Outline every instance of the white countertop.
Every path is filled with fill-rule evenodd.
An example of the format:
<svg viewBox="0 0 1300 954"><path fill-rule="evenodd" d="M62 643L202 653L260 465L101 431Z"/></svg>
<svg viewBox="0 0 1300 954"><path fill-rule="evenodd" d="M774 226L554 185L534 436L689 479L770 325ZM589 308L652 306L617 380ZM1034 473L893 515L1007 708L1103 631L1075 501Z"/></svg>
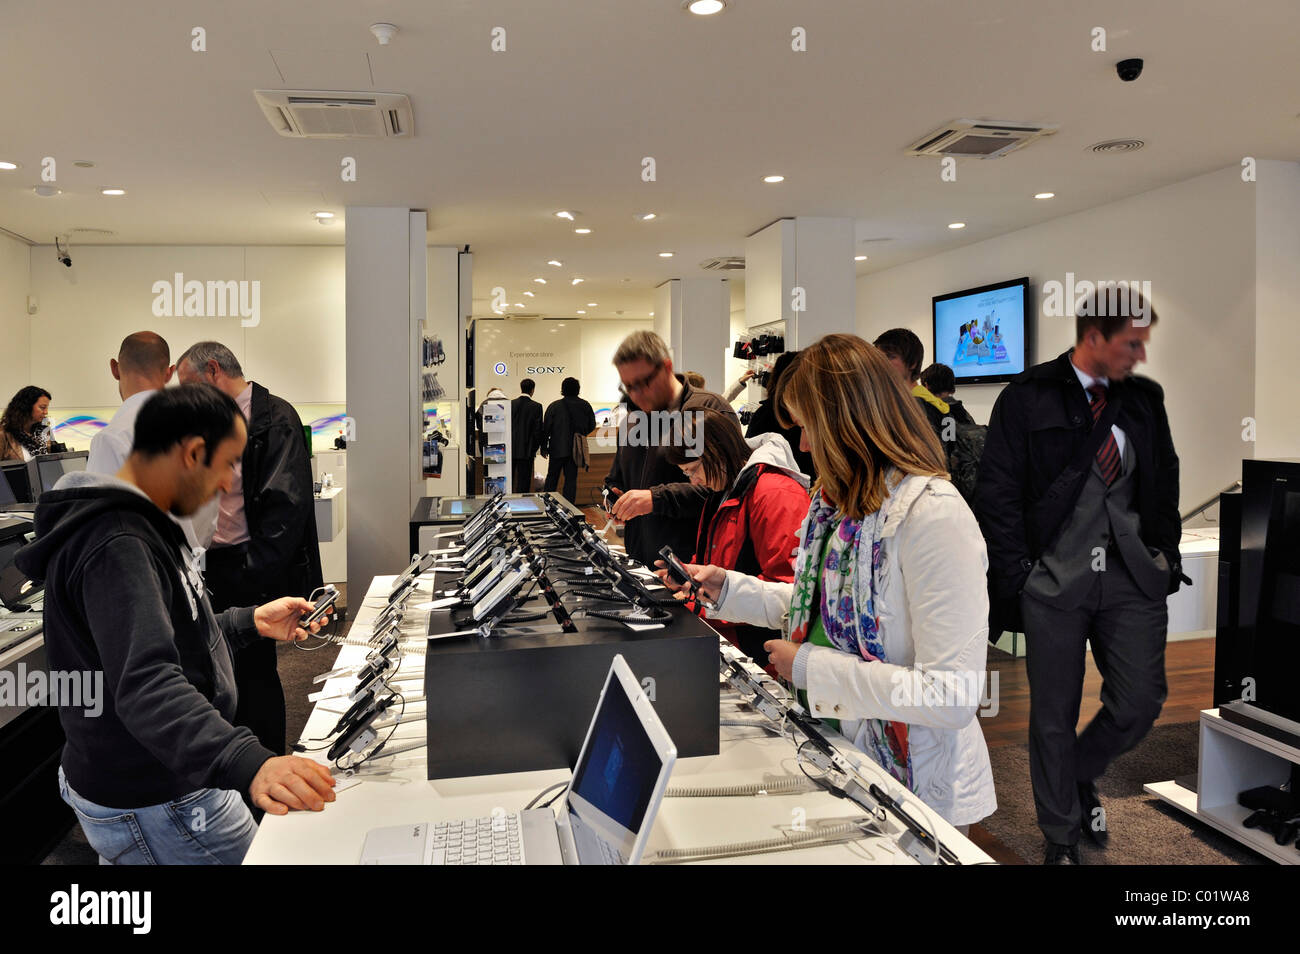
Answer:
<svg viewBox="0 0 1300 954"><path fill-rule="evenodd" d="M284 816L266 815L244 863L249 864L357 864L366 832L378 827L492 815L493 809L519 810L546 787L568 779L568 769L429 781L426 777L424 749L395 755L396 770L389 779L340 780L340 788L352 781L322 813L294 812ZM820 819L862 816L863 810L821 791L788 796L664 798L645 857L664 847L697 847L777 837L801 817L810 828ZM766 774L801 774L792 743L755 728L723 726L719 755L678 760L670 785L714 786L761 782ZM883 836L842 844L716 860L711 863L786 864L915 864L892 840ZM393 576L375 577L353 624L349 638L367 639L372 621L390 588ZM947 823L935 817L941 841L967 863L989 863L991 859ZM425 739L424 703L414 702L406 709L419 718L398 727L388 748ZM325 712L321 700L307 723L303 738L323 737L337 721L338 712ZM756 713L738 706L734 693L723 692L720 705L723 719L759 720ZM364 646L344 645L335 668L358 664L368 651ZM403 625L404 635L424 636L427 614L413 613ZM400 669L422 681L424 656L409 652ZM430 599L430 583L422 581L409 604L413 607ZM325 683L326 694L344 690L352 680L349 676ZM418 681L402 686L418 694ZM308 754L325 762L325 750ZM341 700L330 704L341 711Z"/></svg>

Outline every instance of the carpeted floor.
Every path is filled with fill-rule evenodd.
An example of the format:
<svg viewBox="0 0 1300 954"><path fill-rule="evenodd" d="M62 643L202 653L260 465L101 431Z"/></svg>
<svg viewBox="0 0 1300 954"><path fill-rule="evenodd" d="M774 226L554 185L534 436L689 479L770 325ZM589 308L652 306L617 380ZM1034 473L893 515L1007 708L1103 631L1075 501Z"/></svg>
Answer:
<svg viewBox="0 0 1300 954"><path fill-rule="evenodd" d="M1268 864L1268 860L1206 825L1200 823L1142 791L1145 784L1196 775L1198 744L1196 722L1156 726L1140 745L1116 761L1097 783L1110 832L1109 847L1103 852L1082 839L1082 858L1084 865L1177 865ZM1036 823L1030 779L1028 745L1005 745L990 750L999 810L980 825L1029 864L1040 864L1045 843Z"/></svg>

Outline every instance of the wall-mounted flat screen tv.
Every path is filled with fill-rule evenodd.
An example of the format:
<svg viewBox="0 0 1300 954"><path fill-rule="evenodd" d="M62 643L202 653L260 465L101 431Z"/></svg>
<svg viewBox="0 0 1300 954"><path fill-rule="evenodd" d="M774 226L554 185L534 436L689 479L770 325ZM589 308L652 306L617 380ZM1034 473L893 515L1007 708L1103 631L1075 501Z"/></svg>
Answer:
<svg viewBox="0 0 1300 954"><path fill-rule="evenodd" d="M933 297L933 359L952 368L957 384L996 383L1007 382L1030 365L1031 310L1028 277L1015 279Z"/></svg>

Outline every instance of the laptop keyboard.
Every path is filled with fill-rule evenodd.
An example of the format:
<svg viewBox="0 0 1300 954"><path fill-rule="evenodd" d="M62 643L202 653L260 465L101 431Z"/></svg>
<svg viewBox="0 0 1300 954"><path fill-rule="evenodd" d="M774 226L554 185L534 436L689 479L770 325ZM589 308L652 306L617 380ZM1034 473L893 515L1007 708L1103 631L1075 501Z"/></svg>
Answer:
<svg viewBox="0 0 1300 954"><path fill-rule="evenodd" d="M499 816L432 823L432 851L430 863L436 865L522 865L524 861L522 829L518 812Z"/></svg>

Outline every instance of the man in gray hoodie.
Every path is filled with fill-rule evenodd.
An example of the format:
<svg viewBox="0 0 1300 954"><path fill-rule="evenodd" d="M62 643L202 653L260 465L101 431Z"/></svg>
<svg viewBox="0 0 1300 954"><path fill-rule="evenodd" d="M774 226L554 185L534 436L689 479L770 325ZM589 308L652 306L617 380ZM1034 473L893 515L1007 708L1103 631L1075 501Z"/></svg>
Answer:
<svg viewBox="0 0 1300 954"><path fill-rule="evenodd" d="M32 578L46 581L44 632L50 670L102 675L104 690L94 709L61 704L59 714L67 738L60 767L61 795L74 809L90 844L106 862L122 864L188 864L239 863L251 843L256 825L240 794L247 793L256 807L276 815L303 808L318 811L334 797L329 769L307 758L275 756L248 729L231 725L237 702L230 650L263 637L286 641L307 637L298 620L313 606L296 596L214 614L180 528L166 515L188 516L229 485L246 441L244 418L235 402L207 384L160 390L138 411L131 454L116 475L69 473L41 499L35 514L36 540L17 555L17 565Z"/></svg>

